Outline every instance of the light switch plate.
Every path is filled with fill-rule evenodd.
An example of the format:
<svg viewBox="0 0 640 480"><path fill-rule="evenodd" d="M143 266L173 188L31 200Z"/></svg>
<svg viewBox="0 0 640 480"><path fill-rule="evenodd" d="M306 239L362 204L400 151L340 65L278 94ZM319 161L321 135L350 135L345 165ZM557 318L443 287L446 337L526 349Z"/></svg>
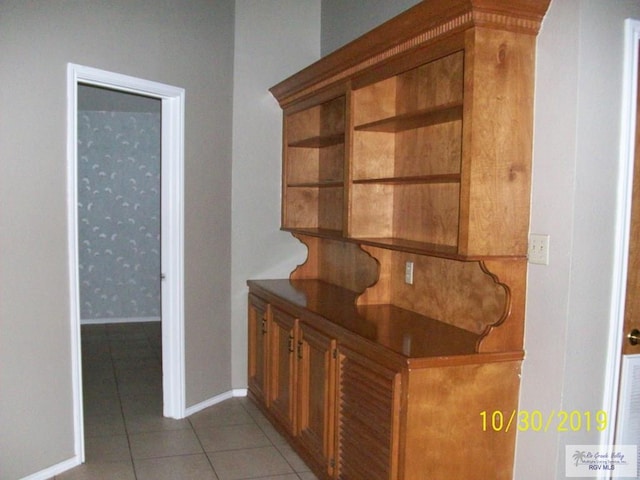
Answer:
<svg viewBox="0 0 640 480"><path fill-rule="evenodd" d="M549 254L550 236L545 234L530 234L528 249L528 260L530 264L549 265Z"/></svg>

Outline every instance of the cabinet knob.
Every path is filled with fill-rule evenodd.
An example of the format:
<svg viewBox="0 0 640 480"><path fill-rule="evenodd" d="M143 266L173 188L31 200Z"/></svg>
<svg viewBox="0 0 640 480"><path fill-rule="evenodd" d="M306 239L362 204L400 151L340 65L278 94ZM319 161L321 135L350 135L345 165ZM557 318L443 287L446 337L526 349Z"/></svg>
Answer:
<svg viewBox="0 0 640 480"><path fill-rule="evenodd" d="M289 337L289 345L288 349L290 353L293 353L294 351L294 339L293 334L290 334Z"/></svg>
<svg viewBox="0 0 640 480"><path fill-rule="evenodd" d="M637 345L640 341L640 330L634 328L627 336L628 339L630 344L634 346Z"/></svg>
<svg viewBox="0 0 640 480"><path fill-rule="evenodd" d="M263 318L262 321L262 334L266 334L267 332L267 322L265 318Z"/></svg>

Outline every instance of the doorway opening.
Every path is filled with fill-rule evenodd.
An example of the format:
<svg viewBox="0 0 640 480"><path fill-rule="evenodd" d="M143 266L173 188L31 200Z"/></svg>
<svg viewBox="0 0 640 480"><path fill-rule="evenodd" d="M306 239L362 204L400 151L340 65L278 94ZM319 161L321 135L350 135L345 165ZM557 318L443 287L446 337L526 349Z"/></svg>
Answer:
<svg viewBox="0 0 640 480"><path fill-rule="evenodd" d="M80 311L82 324L104 324L161 321L161 261L160 224L161 100L79 83L77 116L78 228Z"/></svg>
<svg viewBox="0 0 640 480"><path fill-rule="evenodd" d="M84 436L82 386L81 321L83 316L103 319L107 317L123 319L131 316L132 310L139 313L138 320L152 318L154 296L160 301L157 307L161 323L162 391L163 416L179 419L185 417L183 279L183 265L184 119L184 90L177 87L69 63L67 75L67 89L68 159L67 164L68 192L71 328L75 447L78 460L84 462ZM128 300L129 305L123 306L121 296L127 290L106 292L85 278L81 289L80 268L88 269L86 243L81 243L79 233L88 220L80 214L79 202L83 200L84 215L91 200L79 192L80 182L91 183L91 179L80 176L79 137L79 91L87 88L106 94L126 94L122 97L159 102L158 111L161 156L158 160L159 179L158 248L157 284L144 294L151 303L143 307L135 300ZM111 232L98 232L116 241L120 233L124 233L126 223L136 222L135 218L114 220L126 222ZM97 168L97 175L118 177L117 172ZM119 198L135 211L143 204ZM106 248L100 253L106 256L116 254L114 248ZM143 241L127 237L125 241L134 246ZM147 239L154 236L153 232L143 229L142 233ZM89 301L88 296L97 288L98 296ZM141 168L143 176L149 173L150 166ZM125 182L136 183L136 178L127 178ZM123 263L124 255L114 255ZM122 283L110 277L113 284ZM127 269L136 268L129 262ZM121 196L122 192L114 193L114 197ZM95 165L81 166L90 169Z"/></svg>

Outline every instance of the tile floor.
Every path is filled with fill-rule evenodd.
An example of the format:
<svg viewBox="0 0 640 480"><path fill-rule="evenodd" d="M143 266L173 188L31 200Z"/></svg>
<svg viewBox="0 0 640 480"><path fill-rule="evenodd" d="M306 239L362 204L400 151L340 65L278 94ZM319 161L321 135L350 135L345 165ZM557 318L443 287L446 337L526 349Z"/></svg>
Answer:
<svg viewBox="0 0 640 480"><path fill-rule="evenodd" d="M87 325L82 327L83 377L86 463L54 478L57 480L165 480L228 480L251 479L274 480L309 480L317 479L251 402L244 398L231 399L199 412L186 419L174 420L162 417L161 342L160 323L135 323L131 324Z"/></svg>

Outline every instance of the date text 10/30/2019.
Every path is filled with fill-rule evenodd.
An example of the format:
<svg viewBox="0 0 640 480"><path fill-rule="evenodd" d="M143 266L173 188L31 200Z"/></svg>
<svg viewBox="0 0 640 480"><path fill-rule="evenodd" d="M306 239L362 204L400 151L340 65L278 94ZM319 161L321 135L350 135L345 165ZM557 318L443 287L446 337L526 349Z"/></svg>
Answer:
<svg viewBox="0 0 640 480"><path fill-rule="evenodd" d="M525 431L546 432L550 431L565 432L589 431L593 429L600 431L606 430L608 419L607 414L603 409L595 412L574 410L573 411L553 410L547 415L538 410L515 410L508 412L499 410L485 411L480 412L482 431L499 432L508 432L515 428L519 431Z"/></svg>

